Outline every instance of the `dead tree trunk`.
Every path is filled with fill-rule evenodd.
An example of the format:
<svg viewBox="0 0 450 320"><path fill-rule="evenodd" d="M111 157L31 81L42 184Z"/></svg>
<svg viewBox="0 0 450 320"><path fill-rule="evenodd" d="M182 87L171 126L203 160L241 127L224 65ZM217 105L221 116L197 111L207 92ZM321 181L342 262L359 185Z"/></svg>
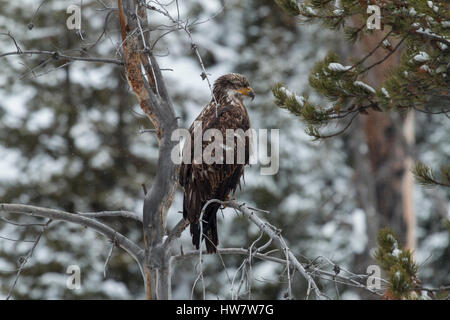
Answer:
<svg viewBox="0 0 450 320"><path fill-rule="evenodd" d="M170 157L175 144L171 139L172 132L178 128L177 121L164 80L157 62L150 48L149 32L143 32L148 29L147 12L143 4L134 0L118 0L118 6L122 39L122 45L126 76L130 87L136 96L142 109L154 125L159 144L159 157L157 174L150 190L145 196L143 212L143 225L145 245L145 286L147 299L170 299L168 277L169 257L166 248L161 244L165 230L165 223L167 212L172 202L176 186L176 166Z"/></svg>

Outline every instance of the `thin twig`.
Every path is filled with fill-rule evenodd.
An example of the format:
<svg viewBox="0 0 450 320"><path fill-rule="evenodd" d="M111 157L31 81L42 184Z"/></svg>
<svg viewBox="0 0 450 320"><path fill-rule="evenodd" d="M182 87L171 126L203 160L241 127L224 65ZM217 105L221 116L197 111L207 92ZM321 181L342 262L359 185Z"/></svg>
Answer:
<svg viewBox="0 0 450 320"><path fill-rule="evenodd" d="M59 60L78 61L92 62L105 63L109 63L119 65L123 65L123 62L120 60L108 58L92 57L83 57L71 56L60 53L56 51L36 50L28 50L24 51L16 51L0 54L0 58L3 57L13 55L30 55L37 54L48 55L55 60Z"/></svg>
<svg viewBox="0 0 450 320"><path fill-rule="evenodd" d="M19 267L15 278L9 290L6 300L9 300L16 285L23 269L25 265L32 256L36 247L38 244L43 234L48 226L52 221L53 220L49 219L42 229L42 230L37 237L34 242L33 245L27 254L22 260Z"/></svg>
<svg viewBox="0 0 450 320"><path fill-rule="evenodd" d="M106 276L107 266L109 262L113 252L113 250L115 246L115 240L116 242L115 236L114 238L111 242L111 247L106 260L104 266L104 277L106 280Z"/></svg>

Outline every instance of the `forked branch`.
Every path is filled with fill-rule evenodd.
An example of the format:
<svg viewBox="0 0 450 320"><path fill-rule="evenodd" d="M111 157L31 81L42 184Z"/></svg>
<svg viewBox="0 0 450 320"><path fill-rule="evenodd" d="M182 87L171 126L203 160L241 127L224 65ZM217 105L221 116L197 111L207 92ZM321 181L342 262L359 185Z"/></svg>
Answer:
<svg viewBox="0 0 450 320"><path fill-rule="evenodd" d="M172 202L176 187L176 165L171 159L171 152L177 142L171 140L172 132L178 128L177 121L161 70L152 52L147 45L149 41L149 34L142 31L148 29L147 12L141 1L129 0L118 0L118 8L122 41L122 46L126 76L131 89L138 99L141 108L154 125L159 143L159 154L157 174L150 190L145 196L143 212L143 226L145 243L146 299L167 299L169 294L166 281L168 281L168 257L162 247L162 238L164 234L167 212ZM156 289L156 278L159 271L161 276Z"/></svg>

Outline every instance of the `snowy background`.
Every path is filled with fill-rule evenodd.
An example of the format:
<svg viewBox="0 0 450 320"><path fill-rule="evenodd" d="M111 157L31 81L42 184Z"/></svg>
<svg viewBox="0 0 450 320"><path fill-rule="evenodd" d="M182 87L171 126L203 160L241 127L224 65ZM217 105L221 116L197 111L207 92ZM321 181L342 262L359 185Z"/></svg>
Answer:
<svg viewBox="0 0 450 320"><path fill-rule="evenodd" d="M192 28L193 40L198 46L211 80L231 71L246 75L256 92L255 101L247 103L253 128L280 129L280 172L273 176L261 176L258 164L246 169L244 187L234 195L239 200L271 212L262 216L281 229L290 246L302 262L322 255L357 273L365 273L368 264L361 264L356 257L368 250L366 212L357 206L353 170L347 147L352 136L339 137L323 142L311 142L299 120L273 103L271 87L278 80L324 104L308 87L308 74L314 63L324 57L329 50L340 51L345 47L339 36L318 25L300 25L294 18L286 16L272 1L241 1L180 1L180 18L200 22ZM0 57L0 202L31 204L77 212L126 209L141 213L143 201L141 184L151 185L158 155L155 136L138 133L139 129L150 126L129 90L120 66L80 62L64 63L44 55ZM40 242L32 259L28 262L11 297L18 299L143 299L144 293L138 269L131 257L115 248L105 278L102 271L111 244L91 230L55 221ZM22 49L59 50L78 56L84 47L93 56L118 57L118 23L116 14L109 16L106 33L95 47L90 47L101 34L107 13L101 3L114 7L115 1L83 1L82 18L83 40L66 28L66 7L76 1L47 1L36 13L38 2L30 0L10 1L0 0L0 32L12 32ZM200 77L202 70L191 49L189 39L183 31L170 32L158 41L155 50L160 66L172 70L164 72L181 127L188 127L210 98L209 86ZM449 193L438 189L431 191L416 186L414 191L418 228L418 247L415 253L423 283L436 286L449 282L449 236L441 220L450 217ZM0 220L0 236L21 241L10 241L0 237L0 298L5 298L15 274L19 257L27 252L31 243L22 240L33 239L40 229L16 227ZM418 114L416 158L432 164L450 157L449 120ZM205 261L205 279L208 299L230 298L229 275L233 276L244 257L224 256L225 269L217 256L206 256ZM246 247L260 235L257 228L226 208L218 221L220 247ZM274 263L255 261L253 267L252 298L283 298L286 286L282 268ZM173 298L189 298L196 275L195 260L175 266L172 283ZM105 220L135 241L141 241L141 229L139 224L118 219ZM68 265L78 265L81 269L81 290L69 290L66 286ZM170 23L164 16L151 14L152 39L157 39ZM168 227L174 226L181 218L182 198L178 191L168 217ZM342 299L366 298L361 291L343 286L339 288ZM0 53L15 51L14 44L8 36L0 36ZM187 230L174 246L185 251L193 250ZM297 298L303 297L307 286L297 274L293 290ZM335 296L334 284L324 281L320 283L329 296ZM31 222L31 218L10 215L6 218L16 221ZM368 148L362 143L358 149L363 155ZM170 12L176 16L176 8L171 1ZM202 297L198 286L194 297ZM27 27L31 20L34 27L30 31ZM423 131L420 123L429 124Z"/></svg>

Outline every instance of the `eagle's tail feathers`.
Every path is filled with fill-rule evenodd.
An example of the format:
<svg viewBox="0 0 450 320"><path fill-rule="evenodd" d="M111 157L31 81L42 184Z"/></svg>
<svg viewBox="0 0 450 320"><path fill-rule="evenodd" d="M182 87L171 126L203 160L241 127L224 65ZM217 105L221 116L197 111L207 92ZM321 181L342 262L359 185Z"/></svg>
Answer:
<svg viewBox="0 0 450 320"><path fill-rule="evenodd" d="M203 222L203 228L205 229L206 226L206 231L204 231L204 236L207 253L216 253L217 251L216 249L218 245L217 224L217 219L216 215L217 209L212 212L210 212L208 222Z"/></svg>
<svg viewBox="0 0 450 320"><path fill-rule="evenodd" d="M217 223L217 218L216 214L219 208L220 208L220 204L216 203L211 203L205 210L204 214L202 218L202 229L203 233L202 240L204 239L207 251L207 253L216 253L216 248L218 244Z"/></svg>
<svg viewBox="0 0 450 320"><path fill-rule="evenodd" d="M197 248L195 249L199 249L200 243L200 227L198 223L190 223L190 232L192 236L192 244Z"/></svg>

